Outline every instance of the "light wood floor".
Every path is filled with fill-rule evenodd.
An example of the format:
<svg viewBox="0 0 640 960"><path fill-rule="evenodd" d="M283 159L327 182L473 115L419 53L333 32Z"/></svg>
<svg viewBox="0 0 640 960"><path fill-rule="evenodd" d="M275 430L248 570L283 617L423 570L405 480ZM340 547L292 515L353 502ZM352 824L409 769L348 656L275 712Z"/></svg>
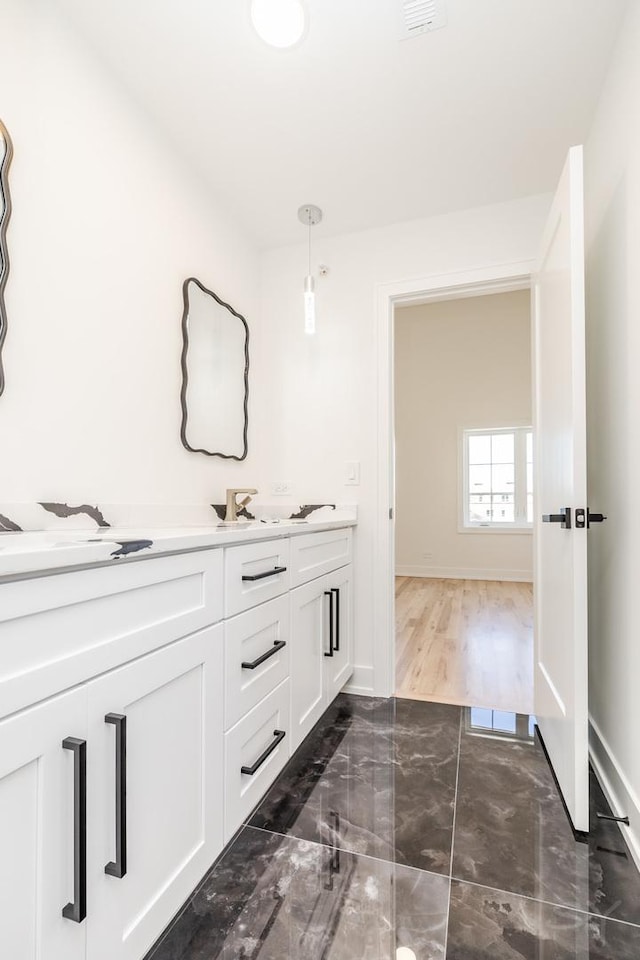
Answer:
<svg viewBox="0 0 640 960"><path fill-rule="evenodd" d="M507 582L396 577L396 696L527 713L533 713L533 593L531 584Z"/></svg>

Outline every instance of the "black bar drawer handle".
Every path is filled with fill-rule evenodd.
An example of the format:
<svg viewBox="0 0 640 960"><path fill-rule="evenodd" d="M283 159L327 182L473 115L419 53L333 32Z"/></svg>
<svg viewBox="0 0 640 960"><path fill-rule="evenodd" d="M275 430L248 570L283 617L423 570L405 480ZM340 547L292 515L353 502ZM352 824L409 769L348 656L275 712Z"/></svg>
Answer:
<svg viewBox="0 0 640 960"><path fill-rule="evenodd" d="M241 665L243 669L253 670L269 659L286 646L286 641L275 641L272 648L270 649L255 660L251 662L243 661Z"/></svg>
<svg viewBox="0 0 640 960"><path fill-rule="evenodd" d="M115 750L115 815L116 837L116 859L106 864L104 869L106 874L118 878L125 877L127 870L127 832L126 799L127 790L126 783L126 716L114 713L108 713L105 717L105 723L114 724L116 737Z"/></svg>
<svg viewBox="0 0 640 960"><path fill-rule="evenodd" d="M331 592L335 595L335 644L334 649L336 653L340 651L340 588L332 588Z"/></svg>
<svg viewBox="0 0 640 960"><path fill-rule="evenodd" d="M267 748L254 763L252 766L241 766L241 772L252 777L264 763L277 747L281 741L285 738L287 732L275 729L274 732L274 739L271 744Z"/></svg>
<svg viewBox="0 0 640 960"><path fill-rule="evenodd" d="M87 849L86 842L86 741L72 737L67 737L62 742L63 749L73 751L74 757L74 900L63 907L61 916L80 924L86 918L86 901L87 881L86 858Z"/></svg>
<svg viewBox="0 0 640 960"><path fill-rule="evenodd" d="M268 571L253 575L242 575L242 581L247 581L251 582L260 580L269 577L277 575L281 573L286 572L287 568L286 566L280 566Z"/></svg>
<svg viewBox="0 0 640 960"><path fill-rule="evenodd" d="M329 597L330 602L329 607L329 652L324 652L325 657L334 657L334 593L330 590L327 591L324 591L324 595Z"/></svg>

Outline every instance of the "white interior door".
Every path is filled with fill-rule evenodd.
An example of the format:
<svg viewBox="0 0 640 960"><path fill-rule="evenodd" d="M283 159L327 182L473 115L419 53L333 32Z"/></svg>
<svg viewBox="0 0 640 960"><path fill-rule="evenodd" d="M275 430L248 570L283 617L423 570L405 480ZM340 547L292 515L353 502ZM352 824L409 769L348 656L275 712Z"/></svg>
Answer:
<svg viewBox="0 0 640 960"><path fill-rule="evenodd" d="M539 728L575 830L588 832L588 699L587 644L587 528L580 526L580 514L576 519L576 508L587 508L583 202L583 147L575 147L570 150L547 223L533 285L534 393L536 452L536 511L534 528L535 576L535 710ZM564 510L571 510L570 521L562 522L559 518Z"/></svg>

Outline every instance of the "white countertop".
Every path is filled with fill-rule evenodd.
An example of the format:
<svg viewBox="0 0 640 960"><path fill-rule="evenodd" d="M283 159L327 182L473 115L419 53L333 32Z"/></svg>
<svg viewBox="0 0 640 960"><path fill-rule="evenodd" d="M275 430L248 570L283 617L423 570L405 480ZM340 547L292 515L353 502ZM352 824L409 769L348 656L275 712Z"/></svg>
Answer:
<svg viewBox="0 0 640 960"><path fill-rule="evenodd" d="M205 526L166 527L107 527L58 531L33 531L0 533L0 582L95 565L128 563L163 554L206 549L261 540L293 536L356 525L356 519L347 517L323 521L290 520L274 522L253 521Z"/></svg>

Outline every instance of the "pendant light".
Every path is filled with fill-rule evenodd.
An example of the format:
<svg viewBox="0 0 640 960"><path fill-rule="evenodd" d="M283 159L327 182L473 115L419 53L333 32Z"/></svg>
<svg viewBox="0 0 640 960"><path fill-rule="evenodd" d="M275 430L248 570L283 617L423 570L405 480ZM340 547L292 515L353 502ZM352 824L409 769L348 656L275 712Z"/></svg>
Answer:
<svg viewBox="0 0 640 960"><path fill-rule="evenodd" d="M298 211L298 217L301 223L308 227L308 272L304 282L304 325L305 333L311 335L315 334L315 283L311 268L311 228L321 222L323 214L321 209L317 205L307 204L300 207Z"/></svg>

